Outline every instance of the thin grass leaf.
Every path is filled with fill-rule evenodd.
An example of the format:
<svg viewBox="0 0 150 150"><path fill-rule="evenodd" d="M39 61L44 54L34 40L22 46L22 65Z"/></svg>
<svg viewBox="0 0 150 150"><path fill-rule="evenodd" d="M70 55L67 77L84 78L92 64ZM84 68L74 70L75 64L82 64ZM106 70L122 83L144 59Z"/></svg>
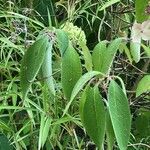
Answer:
<svg viewBox="0 0 150 150"><path fill-rule="evenodd" d="M101 11L107 8L120 1L121 0L110 0L104 4L99 10L100 11Z"/></svg>

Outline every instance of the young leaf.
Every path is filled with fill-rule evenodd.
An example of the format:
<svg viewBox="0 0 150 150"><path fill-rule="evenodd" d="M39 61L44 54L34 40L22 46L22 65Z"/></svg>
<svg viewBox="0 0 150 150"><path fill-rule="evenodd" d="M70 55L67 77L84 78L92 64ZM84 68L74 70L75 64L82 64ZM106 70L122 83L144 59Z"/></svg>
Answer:
<svg viewBox="0 0 150 150"><path fill-rule="evenodd" d="M62 63L61 76L62 88L66 98L69 100L74 86L80 77L81 77L82 73L82 69L81 64L78 53L75 51L76 50L72 47L71 42L69 46L67 49L64 54L62 58Z"/></svg>
<svg viewBox="0 0 150 150"><path fill-rule="evenodd" d="M131 54L133 58L133 59L137 64L140 60L140 52L141 44L139 43L131 42L130 45Z"/></svg>
<svg viewBox="0 0 150 150"><path fill-rule="evenodd" d="M148 20L149 16L149 15L146 11L147 8L149 3L149 0L136 0L135 3L135 8L136 16L136 20L140 23L141 23L146 20Z"/></svg>
<svg viewBox="0 0 150 150"><path fill-rule="evenodd" d="M114 57L117 51L122 40L123 39L120 38L116 39L109 44L108 48L106 48L106 42L104 41L101 42L95 47L92 55L93 65L95 69L93 70L100 71L102 73L107 75L108 73L109 75L110 68L112 64Z"/></svg>
<svg viewBox="0 0 150 150"><path fill-rule="evenodd" d="M30 86L33 81L38 73L41 66L43 62L47 48L48 43L48 39L47 37L43 37L41 38L34 43L26 52L23 58L21 66L21 73L20 71L21 80L20 82L22 90L23 96L23 98L25 98L28 92Z"/></svg>
<svg viewBox="0 0 150 150"><path fill-rule="evenodd" d="M146 92L150 91L150 75L148 75L144 76L139 82L136 90L136 96L138 96L145 92Z"/></svg>
<svg viewBox="0 0 150 150"><path fill-rule="evenodd" d="M45 81L50 91L54 96L55 94L55 90L54 83L52 75L52 44L53 44L51 41L49 44L48 42L48 47L46 53L45 58L42 65L41 70L42 68L42 78L46 80Z"/></svg>
<svg viewBox="0 0 150 150"><path fill-rule="evenodd" d="M126 96L122 90L116 82L112 80L110 83L108 91L108 107L114 131L117 141L118 144L120 149L122 150L126 150L127 149L127 145L129 141L131 125L131 116L129 107L128 100Z"/></svg>
<svg viewBox="0 0 150 150"><path fill-rule="evenodd" d="M90 137L95 143L101 150L104 139L105 131L105 110L101 95L99 93L98 86L93 87L95 88L89 88L91 87L86 88L81 99L80 106L80 112L81 120L87 132Z"/></svg>

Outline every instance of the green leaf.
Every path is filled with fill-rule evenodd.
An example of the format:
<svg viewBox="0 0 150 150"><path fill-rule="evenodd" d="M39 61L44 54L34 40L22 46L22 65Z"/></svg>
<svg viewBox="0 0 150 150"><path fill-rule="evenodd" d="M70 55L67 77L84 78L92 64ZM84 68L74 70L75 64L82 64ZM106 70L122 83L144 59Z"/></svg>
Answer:
<svg viewBox="0 0 150 150"><path fill-rule="evenodd" d="M117 83L113 80L110 83L108 90L108 107L110 115L110 116L112 123L115 135L115 136L117 140L118 145L121 150L125 150L127 149L127 145L129 141L131 125L131 117L130 110L127 97L126 96L122 90Z"/></svg>
<svg viewBox="0 0 150 150"><path fill-rule="evenodd" d="M49 44L48 42L48 47L46 53L45 58L42 65L41 70L42 68L42 78L46 80L45 81L50 91L54 96L55 94L54 79L53 80L52 71L52 47L53 45L52 40Z"/></svg>
<svg viewBox="0 0 150 150"><path fill-rule="evenodd" d="M14 149L12 145L10 145L10 143L8 139L4 134L0 134L0 150L13 150Z"/></svg>
<svg viewBox="0 0 150 150"><path fill-rule="evenodd" d="M21 70L20 74L21 80L20 82L22 90L23 96L23 98L25 98L29 90L29 88L31 84L31 82L33 82L35 78L38 73L41 66L45 57L45 55L47 48L48 42L48 38L46 37L42 37L42 38L38 40L28 49L23 57L22 63L21 66Z"/></svg>
<svg viewBox="0 0 150 150"><path fill-rule="evenodd" d="M106 49L106 41L103 41L97 44L93 51L92 58L93 62L94 70L99 71L104 74L109 74L110 69L113 62L113 60L117 51L122 40L123 39L119 38L117 39L116 39L110 43L108 47Z"/></svg>
<svg viewBox="0 0 150 150"><path fill-rule="evenodd" d="M105 3L102 7L101 7L99 11L101 11L107 8L108 7L109 7L116 3L120 1L121 0L110 0L106 2Z"/></svg>
<svg viewBox="0 0 150 150"><path fill-rule="evenodd" d="M131 42L130 45L131 54L133 58L133 59L137 64L140 60L140 53L141 45L142 44L138 43Z"/></svg>
<svg viewBox="0 0 150 150"><path fill-rule="evenodd" d="M139 81L136 91L136 96L138 96L145 92L149 92L150 90L150 75L146 75Z"/></svg>
<svg viewBox="0 0 150 150"><path fill-rule="evenodd" d="M0 120L0 127L2 131L4 131L11 132L12 130L4 121Z"/></svg>
<svg viewBox="0 0 150 150"><path fill-rule="evenodd" d="M101 95L99 93L98 86L93 87L95 88L89 88L91 87L86 88L86 89L83 93L80 104L80 112L81 120L87 132L90 137L95 143L101 150L104 139L105 131L105 110Z"/></svg>
<svg viewBox="0 0 150 150"><path fill-rule="evenodd" d="M43 132L45 121L46 118L45 118L44 114L41 114L41 120L40 124L39 137L38 146L38 150L40 150L42 146Z"/></svg>
<svg viewBox="0 0 150 150"><path fill-rule="evenodd" d="M60 51L62 57L63 55L67 49L69 45L69 40L68 36L65 31L64 31L60 29L56 29L57 41L58 47Z"/></svg>
<svg viewBox="0 0 150 150"><path fill-rule="evenodd" d="M93 64L92 63L92 58L90 52L88 48L85 44L84 42L80 42L80 46L82 49L84 59L85 63L85 67L87 70L88 71L92 71Z"/></svg>
<svg viewBox="0 0 150 150"><path fill-rule="evenodd" d="M113 150L114 140L115 142L115 136L112 124L110 117L109 111L107 111L106 116L106 132L107 142L108 150Z"/></svg>
<svg viewBox="0 0 150 150"><path fill-rule="evenodd" d="M4 43L9 47L15 48L18 49L20 47L16 45L7 38L3 38L5 37L1 38L0 37L0 41Z"/></svg>
<svg viewBox="0 0 150 150"><path fill-rule="evenodd" d="M150 111L146 109L140 109L139 111L138 109L138 114L136 118L135 119L135 126L136 130L135 130L137 135L140 139L145 138L147 138L150 134Z"/></svg>
<svg viewBox="0 0 150 150"><path fill-rule="evenodd" d="M150 58L150 47L148 46L143 45L145 44L141 44L141 45L143 48L148 57Z"/></svg>
<svg viewBox="0 0 150 150"><path fill-rule="evenodd" d="M87 82L95 76L98 75L102 75L100 72L96 71L91 71L87 73L80 77L80 78L75 85L72 91L70 100L67 105L64 111L63 116L65 115L69 108L72 102L81 89L82 89Z"/></svg>
<svg viewBox="0 0 150 150"><path fill-rule="evenodd" d="M54 8L55 6L55 1L53 0L48 1L50 0L32 0L32 3L31 1L33 8L42 16L42 20L41 17L38 17L39 20L43 22L43 18L44 20L44 22L47 26L48 24L48 16L47 18L48 11L46 10L49 10L51 17L52 24L53 26L57 26L57 21Z"/></svg>
<svg viewBox="0 0 150 150"><path fill-rule="evenodd" d="M104 61L103 63L104 56L107 50L106 43L107 45L107 41L103 41L99 43L98 43L95 47L92 54L93 66L93 70L100 71L102 70L102 68Z"/></svg>
<svg viewBox="0 0 150 150"><path fill-rule="evenodd" d="M122 44L122 48L123 48L126 55L131 64L132 64L132 59L130 51L126 44Z"/></svg>
<svg viewBox="0 0 150 150"><path fill-rule="evenodd" d="M42 147L43 147L48 137L51 123L52 119L47 117L45 123L42 134Z"/></svg>
<svg viewBox="0 0 150 150"><path fill-rule="evenodd" d="M48 117L43 114L41 114L41 120L40 124L39 137L38 146L38 150L42 149L40 148L43 147L48 137L49 132L52 119Z"/></svg>
<svg viewBox="0 0 150 150"><path fill-rule="evenodd" d="M72 46L71 43L70 44L66 51L65 52L63 57L62 58L62 62L61 77L62 87L65 97L69 100L74 86L81 76L82 74L82 69L80 59L78 54Z"/></svg>
<svg viewBox="0 0 150 150"><path fill-rule="evenodd" d="M136 11L135 15L136 13L136 18L137 22L141 23L149 18L149 14L147 13L146 12L146 8L148 7L149 1L150 0L136 0L135 3L135 13Z"/></svg>

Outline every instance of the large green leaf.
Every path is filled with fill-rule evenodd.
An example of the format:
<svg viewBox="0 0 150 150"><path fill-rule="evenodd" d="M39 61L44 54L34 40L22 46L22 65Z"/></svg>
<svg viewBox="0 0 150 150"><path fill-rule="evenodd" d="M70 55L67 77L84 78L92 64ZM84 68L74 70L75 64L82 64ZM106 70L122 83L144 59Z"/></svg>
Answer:
<svg viewBox="0 0 150 150"><path fill-rule="evenodd" d="M96 86L93 88L87 87L85 91L83 93L80 104L80 112L81 120L87 132L90 137L95 143L101 150L104 139L105 131L105 110L101 95L99 93L98 86Z"/></svg>
<svg viewBox="0 0 150 150"><path fill-rule="evenodd" d="M136 96L138 96L145 92L149 92L150 90L150 75L146 75L139 81L136 91Z"/></svg>
<svg viewBox="0 0 150 150"><path fill-rule="evenodd" d="M64 111L63 116L65 115L69 108L72 102L79 92L85 85L87 82L95 76L98 75L102 75L100 72L96 71L89 71L89 72L80 77L80 78L75 85L72 91L70 100L67 105Z"/></svg>
<svg viewBox="0 0 150 150"><path fill-rule="evenodd" d="M122 40L123 39L119 38L117 39L116 39L110 43L108 47L106 49L106 42L104 41L101 42L97 45L96 46L93 51L92 58L93 62L94 70L99 71L102 73L107 75L109 73L110 69L111 66L116 53Z"/></svg>
<svg viewBox="0 0 150 150"><path fill-rule="evenodd" d="M48 44L48 48L46 52L45 58L42 65L41 70L42 68L42 77L45 81L49 89L54 96L55 94L54 79L53 80L52 71L52 49L53 43L52 41Z"/></svg>
<svg viewBox="0 0 150 150"><path fill-rule="evenodd" d="M82 74L82 69L80 59L78 54L72 46L71 43L70 43L69 47L67 49L64 54L62 58L62 62L61 77L62 87L65 97L69 100L74 86L81 76Z"/></svg>
<svg viewBox="0 0 150 150"><path fill-rule="evenodd" d="M21 80L20 82L22 90L23 96L23 98L25 98L28 92L29 88L31 84L31 82L33 82L37 74L38 73L41 66L45 57L46 52L48 44L48 39L47 37L43 37L38 40L28 49L23 57L22 63L21 66L21 73L20 71Z"/></svg>
<svg viewBox="0 0 150 150"><path fill-rule="evenodd" d="M149 18L150 16L147 12L146 14L146 10L148 6L149 2L149 0L136 0L135 3L136 16L136 20L140 23L141 23Z"/></svg>
<svg viewBox="0 0 150 150"><path fill-rule="evenodd" d="M127 149L127 145L129 141L131 125L131 117L130 110L128 102L128 100L125 94L119 86L113 79L110 83L108 91L108 107L114 131L116 139L120 149L122 150L126 150Z"/></svg>

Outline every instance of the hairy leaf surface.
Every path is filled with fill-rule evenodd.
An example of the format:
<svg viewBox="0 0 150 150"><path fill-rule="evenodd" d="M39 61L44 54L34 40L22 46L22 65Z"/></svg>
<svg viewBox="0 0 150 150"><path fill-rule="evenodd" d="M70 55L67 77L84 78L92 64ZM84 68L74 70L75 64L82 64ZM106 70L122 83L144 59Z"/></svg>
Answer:
<svg viewBox="0 0 150 150"><path fill-rule="evenodd" d="M104 106L101 95L99 93L98 86L96 86L93 88L87 87L85 91L83 93L80 104L80 112L81 120L88 134L95 143L101 150L104 139L105 131L105 111Z"/></svg>
<svg viewBox="0 0 150 150"><path fill-rule="evenodd" d="M112 123L115 135L115 136L117 140L118 145L121 150L125 150L127 149L127 145L129 141L131 125L131 116L129 107L128 100L126 96L122 90L117 83L113 80L110 83L108 91L108 105L110 116Z"/></svg>
<svg viewBox="0 0 150 150"><path fill-rule="evenodd" d="M66 98L69 100L74 86L75 86L76 82L78 81L82 74L82 69L80 59L78 54L72 46L71 43L65 52L62 58L62 62L61 77L63 92L64 92Z"/></svg>

